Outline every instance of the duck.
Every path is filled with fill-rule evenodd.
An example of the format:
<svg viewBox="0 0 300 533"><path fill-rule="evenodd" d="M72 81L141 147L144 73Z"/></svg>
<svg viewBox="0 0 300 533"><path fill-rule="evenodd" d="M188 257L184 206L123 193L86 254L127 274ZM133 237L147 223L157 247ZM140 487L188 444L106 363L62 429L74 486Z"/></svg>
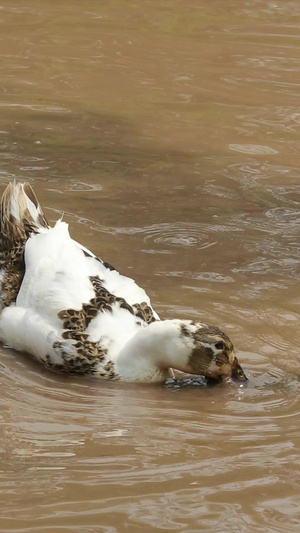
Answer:
<svg viewBox="0 0 300 533"><path fill-rule="evenodd" d="M219 327L190 319L161 319L154 309L146 292L132 279L119 273L111 264L101 259L70 236L68 224L60 218L51 228L44 214L42 208L30 183L11 181L3 193L0 208L0 340L5 346L28 354L52 371L69 374L87 375L108 380L131 382L163 382L173 375L173 370L204 377L215 382L228 378L245 381L246 376L236 357L231 339Z"/></svg>

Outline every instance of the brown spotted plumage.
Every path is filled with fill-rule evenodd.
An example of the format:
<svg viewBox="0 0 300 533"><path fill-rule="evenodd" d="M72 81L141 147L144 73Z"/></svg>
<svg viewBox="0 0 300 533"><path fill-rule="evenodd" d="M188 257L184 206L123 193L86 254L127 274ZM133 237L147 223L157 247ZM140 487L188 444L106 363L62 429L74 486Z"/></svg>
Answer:
<svg viewBox="0 0 300 533"><path fill-rule="evenodd" d="M12 246L11 241L6 238L5 234L1 233L0 236L0 270L3 274L1 285L1 308L8 306L16 301L17 296L23 279L25 270L24 257L24 250L26 241L22 240L15 241Z"/></svg>
<svg viewBox="0 0 300 533"><path fill-rule="evenodd" d="M140 318L145 322L149 324L155 321L156 319L153 312L152 308L145 302L141 302L143 303L137 303L132 305L134 312L135 316L136 316Z"/></svg>
<svg viewBox="0 0 300 533"><path fill-rule="evenodd" d="M0 273L2 274L1 287L1 308L6 307L15 302L23 279L25 270L24 255L25 246L29 236L33 233L37 233L40 227L48 227L48 223L41 209L35 193L29 183L19 184L13 182L8 185L3 195L0 208ZM35 219L27 199L34 205L34 213L37 215ZM12 204L12 199L18 206L18 210L16 211ZM16 189L18 197L16 199L14 192Z"/></svg>
<svg viewBox="0 0 300 533"><path fill-rule="evenodd" d="M116 379L118 376L114 362L107 357L107 350L101 344L101 340L98 342L89 342L88 336L85 332L92 320L100 313L106 312L111 313L114 306L126 310L134 316L148 323L155 321L151 308L144 302L130 306L125 300L110 293L103 285L103 283L99 276L91 276L90 281L94 291L94 297L88 302L82 304L81 310L70 309L66 309L59 312L58 316L62 321L62 326L64 330L62 334L62 338L71 340L77 354L76 360L76 364L73 362L72 372L93 374L95 371L95 360L102 365L101 377L105 377L109 379ZM63 350L62 344L55 344L54 348L59 351L60 355L66 363L66 371L70 372L70 363ZM139 319L136 324L141 324ZM46 365L49 367L49 360Z"/></svg>

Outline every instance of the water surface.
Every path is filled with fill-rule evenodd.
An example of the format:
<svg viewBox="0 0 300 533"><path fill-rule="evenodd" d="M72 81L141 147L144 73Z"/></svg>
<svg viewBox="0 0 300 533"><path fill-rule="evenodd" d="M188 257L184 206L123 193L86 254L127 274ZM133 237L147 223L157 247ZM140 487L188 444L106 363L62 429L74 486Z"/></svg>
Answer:
<svg viewBox="0 0 300 533"><path fill-rule="evenodd" d="M0 469L1 512L0 532L135 532L142 531L268 533L299 532L300 452L299 414L300 410L299 249L300 203L299 170L300 112L299 1L188 0L125 2L6 0L0 7L1 94L0 99L0 192L12 178L31 181L52 223L62 214L70 224L72 235L145 288L161 317L188 317L218 324L232 337L239 357L250 379L246 388L226 384L212 388L193 386L184 388L112 384L58 376L47 371L26 356L1 348Z"/></svg>

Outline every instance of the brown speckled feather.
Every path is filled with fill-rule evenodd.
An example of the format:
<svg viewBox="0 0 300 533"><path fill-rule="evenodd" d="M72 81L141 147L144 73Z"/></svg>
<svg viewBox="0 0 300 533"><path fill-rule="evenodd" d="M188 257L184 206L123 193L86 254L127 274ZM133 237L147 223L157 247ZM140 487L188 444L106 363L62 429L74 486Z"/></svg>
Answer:
<svg viewBox="0 0 300 533"><path fill-rule="evenodd" d="M2 274L1 289L1 308L8 306L16 300L23 278L25 270L24 257L24 253L25 245L31 233L36 233L40 227L48 227L48 224L33 190L29 183L19 184L11 182L4 192L2 199L0 210L0 273Z"/></svg>
<svg viewBox="0 0 300 533"><path fill-rule="evenodd" d="M103 283L99 276L91 276L90 281L94 291L94 297L88 302L82 304L81 310L70 309L66 309L59 312L58 316L62 321L62 326L64 330L61 337L66 340L71 340L77 354L71 358L68 352L64 351L63 343L56 343L53 347L59 355L63 362L62 364L52 364L50 359L48 358L45 365L55 371L63 372L85 374L90 374L99 373L101 377L108 379L119 379L114 362L108 358L107 351L101 344L101 340L97 342L91 342L86 334L86 330L90 322L100 313L106 312L111 313L114 307L125 309L135 317L137 325L141 325L142 321L149 323L155 321L152 310L145 302L131 306L124 299L111 294L103 285Z"/></svg>

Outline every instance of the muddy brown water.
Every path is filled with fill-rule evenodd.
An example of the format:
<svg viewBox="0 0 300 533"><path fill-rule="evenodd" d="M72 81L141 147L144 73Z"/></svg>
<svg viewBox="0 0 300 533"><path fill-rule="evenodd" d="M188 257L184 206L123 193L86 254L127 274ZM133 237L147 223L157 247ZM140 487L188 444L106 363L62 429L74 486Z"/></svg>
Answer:
<svg viewBox="0 0 300 533"><path fill-rule="evenodd" d="M1 348L0 532L9 532L181 532L292 533L300 530L300 315L300 190L299 185L300 95L300 5L298 1L243 0L101 1L4 0L0 7L1 96L0 101L0 192L12 178L31 181L51 222L64 212L73 236L145 288L161 317L189 317L217 324L229 333L250 380L246 388L226 384L212 388L197 386L182 388L124 385L59 376L48 372L24 355Z"/></svg>

